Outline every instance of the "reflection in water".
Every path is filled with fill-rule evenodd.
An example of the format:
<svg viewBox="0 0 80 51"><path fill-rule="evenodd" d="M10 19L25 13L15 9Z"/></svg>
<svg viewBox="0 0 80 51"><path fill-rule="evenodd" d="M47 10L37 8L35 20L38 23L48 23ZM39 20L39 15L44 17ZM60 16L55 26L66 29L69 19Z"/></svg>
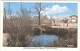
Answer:
<svg viewBox="0 0 80 51"><path fill-rule="evenodd" d="M30 42L30 47L46 47L52 44L53 44L53 42L59 39L59 37L55 35L44 35L40 34L42 35L38 35L34 37L33 38L31 44Z"/></svg>

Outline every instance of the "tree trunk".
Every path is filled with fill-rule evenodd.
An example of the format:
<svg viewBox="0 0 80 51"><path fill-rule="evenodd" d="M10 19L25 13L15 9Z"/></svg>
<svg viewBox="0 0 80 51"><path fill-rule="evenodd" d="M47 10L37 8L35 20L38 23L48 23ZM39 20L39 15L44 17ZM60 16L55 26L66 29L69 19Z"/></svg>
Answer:
<svg viewBox="0 0 80 51"><path fill-rule="evenodd" d="M38 15L39 19L39 25L41 25L40 20L40 12L38 13L39 17Z"/></svg>

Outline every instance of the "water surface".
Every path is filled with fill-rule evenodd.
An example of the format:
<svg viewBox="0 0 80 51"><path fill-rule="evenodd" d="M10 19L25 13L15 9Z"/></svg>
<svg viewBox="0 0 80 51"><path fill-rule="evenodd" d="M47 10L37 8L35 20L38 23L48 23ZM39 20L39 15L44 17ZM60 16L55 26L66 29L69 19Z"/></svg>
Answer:
<svg viewBox="0 0 80 51"><path fill-rule="evenodd" d="M51 35L41 34L42 35L37 35L33 37L32 42L30 44L31 47L46 47L52 44L53 44L53 42L58 40L59 38L59 37L55 35Z"/></svg>

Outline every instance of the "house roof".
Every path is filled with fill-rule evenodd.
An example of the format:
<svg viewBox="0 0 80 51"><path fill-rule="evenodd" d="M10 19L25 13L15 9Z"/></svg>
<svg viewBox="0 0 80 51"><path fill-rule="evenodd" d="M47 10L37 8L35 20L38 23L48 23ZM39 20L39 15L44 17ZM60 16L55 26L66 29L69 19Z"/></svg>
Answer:
<svg viewBox="0 0 80 51"><path fill-rule="evenodd" d="M79 17L75 15L71 15L73 16L69 16L72 17Z"/></svg>

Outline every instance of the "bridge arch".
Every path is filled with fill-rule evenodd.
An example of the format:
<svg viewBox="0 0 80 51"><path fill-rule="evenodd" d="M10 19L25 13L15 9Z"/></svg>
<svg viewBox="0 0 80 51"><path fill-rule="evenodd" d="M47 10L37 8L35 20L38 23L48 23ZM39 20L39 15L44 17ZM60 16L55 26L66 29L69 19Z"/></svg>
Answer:
<svg viewBox="0 0 80 51"><path fill-rule="evenodd" d="M41 26L35 26L37 27L33 27L34 34L42 34L43 31L46 31L45 28L39 27Z"/></svg>

